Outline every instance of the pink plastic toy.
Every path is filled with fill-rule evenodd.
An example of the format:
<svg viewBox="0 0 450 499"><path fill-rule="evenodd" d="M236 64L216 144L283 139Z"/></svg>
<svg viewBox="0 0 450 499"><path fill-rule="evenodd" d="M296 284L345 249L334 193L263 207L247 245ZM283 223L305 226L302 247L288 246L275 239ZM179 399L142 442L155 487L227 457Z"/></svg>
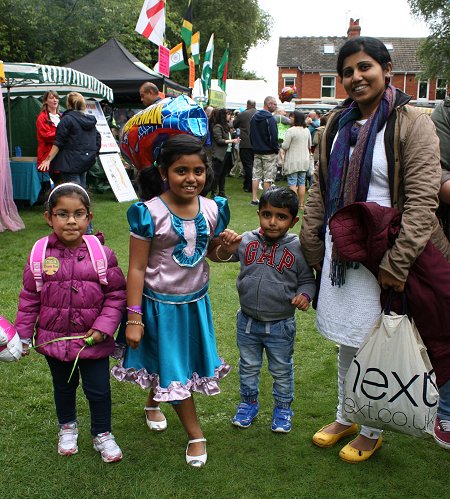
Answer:
<svg viewBox="0 0 450 499"><path fill-rule="evenodd" d="M0 361L10 362L20 360L22 353L22 344L20 339L13 325L6 319L2 316L0 316Z"/></svg>

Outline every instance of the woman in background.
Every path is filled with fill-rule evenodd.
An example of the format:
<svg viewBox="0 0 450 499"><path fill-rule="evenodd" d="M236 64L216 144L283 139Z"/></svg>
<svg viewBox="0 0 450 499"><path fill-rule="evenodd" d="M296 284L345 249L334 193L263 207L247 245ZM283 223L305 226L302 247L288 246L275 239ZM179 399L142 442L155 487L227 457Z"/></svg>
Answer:
<svg viewBox="0 0 450 499"><path fill-rule="evenodd" d="M48 156L55 140L56 130L61 118L61 114L59 112L59 94L55 91L51 90L44 93L43 98L43 103L39 114L36 121L37 143L38 141L37 156L37 162L38 168ZM52 172L52 179L56 184L57 176L58 176L57 172Z"/></svg>
<svg viewBox="0 0 450 499"><path fill-rule="evenodd" d="M233 165L233 159L232 152L233 144L238 143L240 139L232 138L228 117L229 118L227 110L224 107L216 111L214 115L214 121L211 120L212 131L211 135L212 141L212 160L213 164L214 178L211 194L212 198L217 194L222 197L226 197L225 192L225 180L228 173L231 169Z"/></svg>
<svg viewBox="0 0 450 499"><path fill-rule="evenodd" d="M283 174L287 175L288 187L295 192L299 200L299 209L304 210L305 188L306 175L308 171L310 163L311 145L311 135L305 123L305 116L302 112L294 111L290 117L292 126L286 132L281 147L286 152L283 167Z"/></svg>
<svg viewBox="0 0 450 499"><path fill-rule="evenodd" d="M67 95L66 102L66 111L63 115L57 129L55 141L47 157L37 168L42 171L49 171L52 160L52 171L56 170L61 172L60 178L61 182L74 182L85 188L87 171L95 164L96 158L101 146L101 137L96 128L96 120L94 116L85 114L86 103L82 95L77 92L72 92Z"/></svg>

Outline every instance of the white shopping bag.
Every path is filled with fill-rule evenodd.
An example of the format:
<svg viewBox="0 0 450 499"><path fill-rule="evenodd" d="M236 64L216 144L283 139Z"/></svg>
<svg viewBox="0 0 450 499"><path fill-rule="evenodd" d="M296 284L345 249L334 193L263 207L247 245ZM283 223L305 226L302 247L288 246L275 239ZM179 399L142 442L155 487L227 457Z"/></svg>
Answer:
<svg viewBox="0 0 450 499"><path fill-rule="evenodd" d="M432 435L438 404L438 392L434 373L424 345L415 326L406 315L390 315L382 314L376 325L354 357L344 382L344 414L351 421L373 427L392 430L416 436Z"/></svg>

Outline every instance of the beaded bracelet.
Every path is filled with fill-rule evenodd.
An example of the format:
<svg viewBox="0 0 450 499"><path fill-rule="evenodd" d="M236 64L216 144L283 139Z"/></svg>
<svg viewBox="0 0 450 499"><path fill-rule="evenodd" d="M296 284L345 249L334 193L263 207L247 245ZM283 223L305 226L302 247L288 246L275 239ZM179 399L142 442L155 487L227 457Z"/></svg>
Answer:
<svg viewBox="0 0 450 499"><path fill-rule="evenodd" d="M218 252L221 247L221 245L218 245L216 248L216 255L217 259L221 262L226 262L230 261L233 255L231 254L227 259L223 259L220 257Z"/></svg>
<svg viewBox="0 0 450 499"><path fill-rule="evenodd" d="M140 325L138 326L144 327L144 323L141 321L133 320L130 320L126 321L126 326L131 325Z"/></svg>
<svg viewBox="0 0 450 499"><path fill-rule="evenodd" d="M135 313L142 316L143 315L142 308L143 307L139 306L135 305L137 306L127 306L126 309L130 312Z"/></svg>

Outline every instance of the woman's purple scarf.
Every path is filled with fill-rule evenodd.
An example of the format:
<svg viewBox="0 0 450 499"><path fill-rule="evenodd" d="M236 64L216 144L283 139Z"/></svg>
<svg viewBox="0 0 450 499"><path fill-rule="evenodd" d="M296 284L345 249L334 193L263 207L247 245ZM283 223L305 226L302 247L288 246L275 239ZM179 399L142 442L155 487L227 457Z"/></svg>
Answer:
<svg viewBox="0 0 450 499"><path fill-rule="evenodd" d="M369 117L364 125L355 131L354 122L362 117L356 102L352 102L348 109L343 112L339 120L339 130L330 157L328 171L327 189L325 195L325 208L324 229L328 224L330 217L339 209L352 203L366 201L371 177L373 154L377 133L384 127L394 107L396 92L395 86L390 85L386 88L379 105L375 112ZM341 286L345 281L345 268L353 264L345 265L337 261L337 256L333 250L333 260L330 275L333 285ZM350 158L350 148L353 144L353 138L356 132L357 137L353 152Z"/></svg>

